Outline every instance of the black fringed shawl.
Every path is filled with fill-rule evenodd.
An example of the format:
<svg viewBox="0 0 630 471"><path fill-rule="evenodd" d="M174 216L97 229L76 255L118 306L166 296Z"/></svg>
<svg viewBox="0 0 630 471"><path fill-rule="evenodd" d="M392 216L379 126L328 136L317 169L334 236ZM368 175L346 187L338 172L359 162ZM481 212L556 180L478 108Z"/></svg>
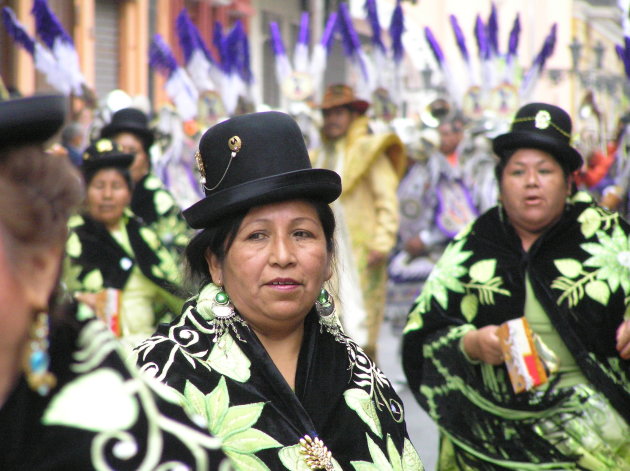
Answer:
<svg viewBox="0 0 630 471"><path fill-rule="evenodd" d="M559 221L535 242L528 253L522 250L520 241L500 208L493 208L481 216L449 245L410 312L403 340L403 366L416 399L438 424L441 431L454 442L457 458L480 470L493 470L520 463L547 465L551 463L570 468L577 458L562 455L553 442L539 436L532 428L540 418L561 408L569 414L580 412L570 392L550 387L546 394L513 394L505 366L475 365L465 359L460 348L460 339L470 330L524 316L525 278L529 275L534 293L591 385L605 395L620 415L630 422L630 362L621 360L615 348L615 334L630 303L630 226L616 214L597 207L585 193L577 193Z"/></svg>
<svg viewBox="0 0 630 471"><path fill-rule="evenodd" d="M423 467L407 435L402 404L389 381L356 344L346 337L339 341L319 324L314 308L306 318L304 336L297 367L295 391L291 390L256 336L246 325L236 322L221 336L218 323L212 312L212 301L217 287L209 284L193 299L184 306L182 315L167 325L161 325L156 333L136 348L139 366L182 394L186 409L208 427L211 433L223 440L223 449L238 469L257 470L307 469L298 441L306 435L320 438L332 454L336 470L371 469L421 471ZM212 342L216 335L220 335L218 342Z"/></svg>

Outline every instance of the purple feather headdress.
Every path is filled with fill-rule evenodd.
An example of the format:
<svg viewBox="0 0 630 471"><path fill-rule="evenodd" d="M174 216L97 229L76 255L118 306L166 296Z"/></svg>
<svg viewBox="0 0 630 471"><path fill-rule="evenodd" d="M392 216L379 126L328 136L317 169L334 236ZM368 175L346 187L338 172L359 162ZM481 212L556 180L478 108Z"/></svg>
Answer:
<svg viewBox="0 0 630 471"><path fill-rule="evenodd" d="M180 45L182 48L186 63L190 60L195 50L201 50L209 62L214 62L213 58L204 41L197 27L191 20L186 8L183 8L176 20L176 29L178 36Z"/></svg>
<svg viewBox="0 0 630 471"><path fill-rule="evenodd" d="M397 0L397 4L393 11L390 23L389 33L392 41L392 46L394 61L399 64L402 59L404 52L403 48L402 37L404 30L404 22L403 11L400 0Z"/></svg>
<svg viewBox="0 0 630 471"><path fill-rule="evenodd" d="M213 35L213 44L216 49L218 53L221 69L224 73L228 73L230 69L230 61L227 53L226 48L225 40L223 32L223 26L220 22L216 21L214 24Z"/></svg>
<svg viewBox="0 0 630 471"><path fill-rule="evenodd" d="M477 15L475 25L475 35L477 42L479 54L479 58L482 60L486 60L490 58L490 49L487 36L486 28L480 16L481 15Z"/></svg>
<svg viewBox="0 0 630 471"><path fill-rule="evenodd" d="M166 43L160 34L155 34L149 48L149 65L162 73L168 77L172 75L178 67L177 62L170 48Z"/></svg>
<svg viewBox="0 0 630 471"><path fill-rule="evenodd" d="M351 57L361 49L360 41L351 19L347 5L344 3L340 3L339 8L339 26L343 41L344 51L347 56Z"/></svg>
<svg viewBox="0 0 630 471"><path fill-rule="evenodd" d="M470 59L469 53L466 44L466 40L462 30L455 15L451 13L450 20L453 31L457 45L464 60L468 63Z"/></svg>
<svg viewBox="0 0 630 471"><path fill-rule="evenodd" d="M324 29L320 43L322 45L325 47L326 51L330 52L333 42L334 37L334 33L337 28L337 19L338 15L337 12L331 12Z"/></svg>
<svg viewBox="0 0 630 471"><path fill-rule="evenodd" d="M615 45L615 49L619 58L622 62L624 66L624 70L626 75L626 77L630 79L630 37L626 36L624 38L624 46L618 45L620 44Z"/></svg>
<svg viewBox="0 0 630 471"><path fill-rule="evenodd" d="M512 29L510 33L508 47L508 57L515 56L518 49L521 28L520 21L520 17L517 12L513 25Z"/></svg>
<svg viewBox="0 0 630 471"><path fill-rule="evenodd" d="M297 43L299 44L308 46L310 39L310 23L309 25L310 19L308 12L302 12L301 17L300 26Z"/></svg>
<svg viewBox="0 0 630 471"><path fill-rule="evenodd" d="M27 32L22 24L20 23L12 9L8 7L3 7L2 12L3 22L8 33L12 37L14 41L27 50L31 55L35 55L35 41Z"/></svg>
<svg viewBox="0 0 630 471"><path fill-rule="evenodd" d="M286 55L286 50L279 27L277 23L273 21L269 23L271 39L270 45L271 45L273 52L276 57L279 56Z"/></svg>
<svg viewBox="0 0 630 471"><path fill-rule="evenodd" d="M54 13L50 9L46 0L34 0L32 11L35 21L37 34L48 48L53 49L55 40L60 39L69 44L74 45L72 38L68 34L63 27Z"/></svg>
<svg viewBox="0 0 630 471"><path fill-rule="evenodd" d="M495 56L499 55L498 32L498 22L496 5L492 1L491 12L486 27L487 31L488 45L489 49L489 53L495 55Z"/></svg>
<svg viewBox="0 0 630 471"><path fill-rule="evenodd" d="M372 36L371 40L373 45L384 53L386 49L381 37L381 28L378 16L377 6L375 0L366 0L365 8L372 32Z"/></svg>
<svg viewBox="0 0 630 471"><path fill-rule="evenodd" d="M428 25L425 29L425 36L428 43L439 66L441 67L444 63L444 55L440 46Z"/></svg>

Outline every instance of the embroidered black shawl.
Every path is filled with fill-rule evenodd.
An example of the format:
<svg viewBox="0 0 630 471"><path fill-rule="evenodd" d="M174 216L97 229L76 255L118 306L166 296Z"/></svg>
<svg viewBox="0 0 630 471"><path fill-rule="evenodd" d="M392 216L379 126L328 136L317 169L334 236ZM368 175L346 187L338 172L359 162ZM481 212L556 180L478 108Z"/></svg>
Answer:
<svg viewBox="0 0 630 471"><path fill-rule="evenodd" d="M579 413L579 407L552 386L545 395L525 393L517 395L513 393L504 366L473 365L464 358L459 343L464 334L472 329L503 322L524 315L525 277L529 275L534 293L591 385L603 393L626 421L630 422L630 362L621 360L615 348L615 334L630 304L630 226L616 214L597 207L587 195L578 192L560 220L534 243L528 253L524 252L519 239L500 208L493 208L481 216L448 246L410 312L404 336L403 365L410 385L419 403L437 422L442 432L456 444L456 454L475 469L506 469L495 463L565 464L573 462L575 458L562 455L551 440L546 440L531 430L537 421L548 411L563 407L569 412Z"/></svg>

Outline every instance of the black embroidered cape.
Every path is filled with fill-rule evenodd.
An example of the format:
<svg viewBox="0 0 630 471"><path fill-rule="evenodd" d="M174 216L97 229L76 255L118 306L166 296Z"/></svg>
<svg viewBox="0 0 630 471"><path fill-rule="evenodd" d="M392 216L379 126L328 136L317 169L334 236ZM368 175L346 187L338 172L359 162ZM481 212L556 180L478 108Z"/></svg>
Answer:
<svg viewBox="0 0 630 471"><path fill-rule="evenodd" d="M164 186L159 178L154 174L150 172L135 184L130 207L134 214L141 218L144 223L152 228L158 235L160 239L167 249L171 250L174 255L180 255L188 243L192 234L191 230L183 218L180 208L172 195Z"/></svg>
<svg viewBox="0 0 630 471"><path fill-rule="evenodd" d="M525 277L529 276L535 295L591 385L605 396L624 419L630 424L630 362L621 360L615 348L615 334L630 304L630 226L615 213L611 213L595 205L587 194L577 193L559 221L536 241L528 253L524 252L519 239L500 208L493 208L481 216L448 246L411 310L404 333L403 364L406 375L417 400L454 444L457 458L478 470L511 469L549 469L553 462L560 469L579 469L572 465L578 458L563 455L552 442L531 431L547 411L565 408L567 412L579 413L579 404L575 404L552 386L545 395L530 393L513 394L505 366L475 365L465 359L460 348L460 340L468 330L502 322L524 315ZM519 468L518 463L530 464Z"/></svg>
<svg viewBox="0 0 630 471"><path fill-rule="evenodd" d="M67 264L65 277L70 291L83 291L96 292L106 288L114 288L123 290L133 268L137 264L143 275L160 287L175 295L185 298L187 296L180 286L180 276L179 269L171 254L160 241L159 236L127 210L124 217L126 229L134 256L130 256L112 236L102 223L96 221L87 215L73 216L69 221L70 233L66 246Z"/></svg>
<svg viewBox="0 0 630 471"><path fill-rule="evenodd" d="M246 325L237 321L223 330L213 311L213 300L218 288L210 284L184 306L182 315L168 325L161 325L155 335L136 348L139 366L184 395L187 410L197 415L213 435L223 440L223 449L237 470L309 470L306 464L299 440L307 435L314 441L316 436L332 454L332 470L368 469L381 470L423 470L422 464L407 435L403 406L389 381L356 344L342 334L335 336L321 326L314 308L306 318L304 338L298 361L295 391L291 389L275 366L257 337Z"/></svg>
<svg viewBox="0 0 630 471"><path fill-rule="evenodd" d="M178 397L153 378L144 377L134 365L126 363L119 343L99 320L91 319L74 325L66 324L54 330L50 340L51 370L57 378L57 384L48 396L43 397L31 390L23 377L0 409L0 469L13 471L74 470L140 470L171 469L218 470L225 457L221 451L219 442L181 413Z"/></svg>

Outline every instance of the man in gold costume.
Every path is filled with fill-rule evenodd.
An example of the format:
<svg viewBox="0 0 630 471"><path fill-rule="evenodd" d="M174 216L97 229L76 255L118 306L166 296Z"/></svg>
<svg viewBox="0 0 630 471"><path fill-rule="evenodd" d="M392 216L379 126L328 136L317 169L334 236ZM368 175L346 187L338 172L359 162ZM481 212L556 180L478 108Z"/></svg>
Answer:
<svg viewBox="0 0 630 471"><path fill-rule="evenodd" d="M372 134L365 113L370 103L356 97L352 88L340 84L328 86L320 107L323 113L322 146L311 154L313 166L335 170L342 177L342 195L334 207L337 220L338 270L335 289L338 300L338 310L347 334L363 347L367 354L376 360L376 348L380 326L383 320L386 294L386 268L389 255L395 244L399 220L396 190L406 165L404 145L397 135L392 133Z"/></svg>

